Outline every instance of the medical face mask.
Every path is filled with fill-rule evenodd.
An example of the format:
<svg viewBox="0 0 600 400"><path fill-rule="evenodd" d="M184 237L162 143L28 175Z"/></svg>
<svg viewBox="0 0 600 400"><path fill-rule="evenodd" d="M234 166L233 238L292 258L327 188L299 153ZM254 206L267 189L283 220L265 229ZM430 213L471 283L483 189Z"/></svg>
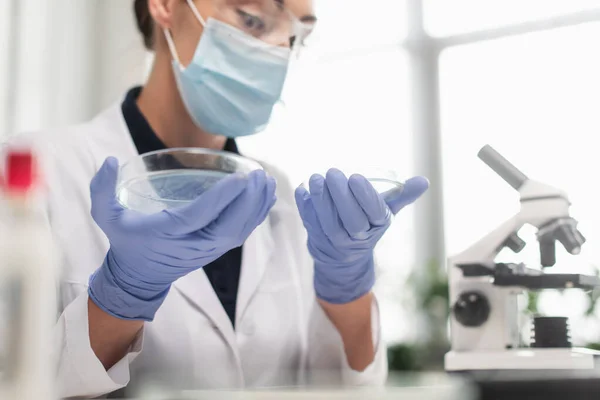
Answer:
<svg viewBox="0 0 600 400"><path fill-rule="evenodd" d="M180 93L187 110L196 125L212 134L234 138L254 134L264 129L270 120L274 106L280 99L287 74L291 55L290 49L268 44L232 26L212 18L205 22L191 3L192 10L203 26L204 30L191 63L185 68L180 62L170 32L166 30L165 34L173 57L173 69Z"/></svg>

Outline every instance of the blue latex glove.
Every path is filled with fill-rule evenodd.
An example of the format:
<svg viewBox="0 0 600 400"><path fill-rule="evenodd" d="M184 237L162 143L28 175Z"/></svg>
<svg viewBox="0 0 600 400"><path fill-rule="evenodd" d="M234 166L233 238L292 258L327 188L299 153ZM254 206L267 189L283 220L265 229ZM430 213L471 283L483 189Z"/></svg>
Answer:
<svg viewBox="0 0 600 400"><path fill-rule="evenodd" d="M340 170L330 169L325 178L319 175L313 175L308 183L310 192L301 186L296 191L296 202L305 227L308 233L308 248L315 262L314 285L318 299L335 304L343 304L351 302L370 292L375 282L374 249L377 243L391 224L392 216L406 206L414 202L428 189L429 183L424 177L416 177L408 180L401 191L391 191L381 196L366 178L360 175L353 175L348 180Z"/></svg>
<svg viewBox="0 0 600 400"><path fill-rule="evenodd" d="M124 208L118 202L115 195L118 167L117 159L108 158L93 179L91 185L92 217L109 239L110 248L103 264L90 278L89 297L104 311L118 318L151 321L165 298L173 282L189 273L205 266L232 249L241 246L254 229L264 221L275 201L275 181L262 171L254 171L247 177L232 175L222 180L191 203L183 207L148 215Z"/></svg>

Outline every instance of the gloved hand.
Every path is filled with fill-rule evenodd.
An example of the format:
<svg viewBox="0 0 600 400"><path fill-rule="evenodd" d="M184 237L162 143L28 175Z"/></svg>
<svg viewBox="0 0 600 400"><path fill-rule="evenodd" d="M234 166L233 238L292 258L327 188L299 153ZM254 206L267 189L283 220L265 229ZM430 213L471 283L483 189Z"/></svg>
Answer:
<svg viewBox="0 0 600 400"><path fill-rule="evenodd" d="M406 206L414 202L428 189L429 183L424 177L416 177L408 180L402 190L387 192L384 196L379 194L365 177L353 174L348 180L340 170L330 169L325 178L319 175L313 175L308 183L310 192L301 186L296 191L296 202L305 227L308 233L308 248L315 262L314 285L318 298L332 304L345 304L353 301L370 292L375 282L375 272L373 251L377 243L391 224L392 216Z"/></svg>
<svg viewBox="0 0 600 400"><path fill-rule="evenodd" d="M118 167L117 159L108 158L91 182L92 217L109 239L110 248L103 264L92 276L89 283L89 297L104 311L118 318L151 321L165 298L173 282L189 273L205 266L235 247L241 246L254 229L264 221L275 201L275 180L269 177L262 171L254 171L247 177L232 175L222 180L190 204L180 208L148 215L124 208L118 202L115 195Z"/></svg>

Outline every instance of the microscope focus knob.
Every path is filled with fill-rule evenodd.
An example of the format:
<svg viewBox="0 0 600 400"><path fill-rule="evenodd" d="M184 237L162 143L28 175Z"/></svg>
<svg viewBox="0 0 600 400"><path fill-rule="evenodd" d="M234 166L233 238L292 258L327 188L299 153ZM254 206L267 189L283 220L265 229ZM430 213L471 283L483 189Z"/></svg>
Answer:
<svg viewBox="0 0 600 400"><path fill-rule="evenodd" d="M470 292L466 292L461 294L453 307L453 314L457 321L464 326L469 327L478 327L483 325L488 319L491 312L490 304L486 296L479 292L472 291Z"/></svg>

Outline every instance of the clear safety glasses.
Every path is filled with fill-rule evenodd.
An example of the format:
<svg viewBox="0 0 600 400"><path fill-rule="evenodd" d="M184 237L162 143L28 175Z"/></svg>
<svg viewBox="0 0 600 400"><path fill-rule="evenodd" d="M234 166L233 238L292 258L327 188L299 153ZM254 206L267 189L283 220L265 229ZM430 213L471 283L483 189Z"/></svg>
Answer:
<svg viewBox="0 0 600 400"><path fill-rule="evenodd" d="M313 27L313 23L304 23L286 7L283 0L212 0L213 6L213 13L211 17L236 28L268 44L276 46L291 47L296 54L304 44ZM199 20L204 20L191 0L187 0Z"/></svg>

